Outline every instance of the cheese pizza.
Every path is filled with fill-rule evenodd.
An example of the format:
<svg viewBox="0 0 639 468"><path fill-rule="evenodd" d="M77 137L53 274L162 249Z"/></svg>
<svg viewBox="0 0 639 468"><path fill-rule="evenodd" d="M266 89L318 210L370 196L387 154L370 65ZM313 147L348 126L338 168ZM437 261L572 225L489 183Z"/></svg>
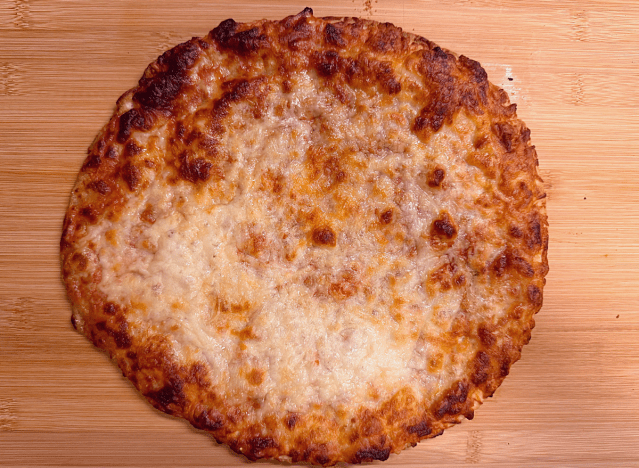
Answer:
<svg viewBox="0 0 639 468"><path fill-rule="evenodd" d="M227 19L205 36L177 45L148 66L137 86L120 96L113 116L92 143L72 193L61 240L62 268L75 328L111 357L137 389L159 410L186 420L250 459L264 458L327 465L382 460L467 418L498 388L530 338L548 269L545 194L531 137L505 92L491 83L479 63L389 24L354 18L315 18L309 8L284 20L241 23Z"/></svg>

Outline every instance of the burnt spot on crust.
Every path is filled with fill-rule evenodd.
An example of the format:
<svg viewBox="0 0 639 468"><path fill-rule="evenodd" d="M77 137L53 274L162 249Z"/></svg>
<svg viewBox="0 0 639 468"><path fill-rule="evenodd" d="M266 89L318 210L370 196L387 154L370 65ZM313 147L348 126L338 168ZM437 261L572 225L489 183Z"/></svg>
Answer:
<svg viewBox="0 0 639 468"><path fill-rule="evenodd" d="M431 226L431 230L430 232L431 238L441 241L449 242L455 239L457 235L457 229L451 217L448 212L442 212L437 219L434 220Z"/></svg>
<svg viewBox="0 0 639 468"><path fill-rule="evenodd" d="M337 238L335 232L329 227L321 227L313 230L312 235L312 240L314 244L320 246L335 247Z"/></svg>
<svg viewBox="0 0 639 468"><path fill-rule="evenodd" d="M96 210L91 206L90 205L84 207L80 209L79 214L86 219L91 223L95 223L97 220L98 214Z"/></svg>
<svg viewBox="0 0 639 468"><path fill-rule="evenodd" d="M117 330L112 330L109 332L113 339L118 349L126 349L131 347L132 343L131 339L128 333L128 327L126 322L121 322Z"/></svg>
<svg viewBox="0 0 639 468"><path fill-rule="evenodd" d="M130 158L137 155L142 153L143 149L137 145L134 141L128 141L125 145L123 153L124 158Z"/></svg>
<svg viewBox="0 0 639 468"><path fill-rule="evenodd" d="M428 185L429 187L434 188L440 187L445 177L445 169L438 167L429 172Z"/></svg>
<svg viewBox="0 0 639 468"><path fill-rule="evenodd" d="M201 51L197 41L193 40L179 45L160 56L156 62L149 67L140 81L138 90L133 96L133 100L146 107L163 111L173 111L174 102L180 95L185 85L189 83L188 71L195 63L200 55Z"/></svg>
<svg viewBox="0 0 639 468"><path fill-rule="evenodd" d="M426 191L432 189L441 189L446 175L446 170L439 166L436 166L429 169L427 168L417 174L416 179L417 184L422 190Z"/></svg>
<svg viewBox="0 0 639 468"><path fill-rule="evenodd" d="M508 255L504 254L497 256L494 260L491 265L491 269L497 277L503 276L506 271L508 267L509 263Z"/></svg>
<svg viewBox="0 0 639 468"><path fill-rule="evenodd" d="M313 16L314 13L312 8L310 7L305 7L301 12L294 16L295 17L308 17Z"/></svg>
<svg viewBox="0 0 639 468"><path fill-rule="evenodd" d="M542 231L541 224L538 219L534 219L530 225L528 234L526 239L528 248L532 250L541 247L543 242L542 237Z"/></svg>
<svg viewBox="0 0 639 468"><path fill-rule="evenodd" d="M495 342L495 338L490 330L484 326L480 326L478 329L478 334L481 344L487 348L491 347L494 343Z"/></svg>
<svg viewBox="0 0 639 468"><path fill-rule="evenodd" d="M226 44L235 33L239 24L233 19L228 19L221 22L217 27L210 31L209 36L215 41L219 44Z"/></svg>
<svg viewBox="0 0 639 468"><path fill-rule="evenodd" d="M523 232L519 227L515 226L511 226L509 230L509 233L512 237L517 238L522 238L524 234L523 233Z"/></svg>
<svg viewBox="0 0 639 468"><path fill-rule="evenodd" d="M191 153L185 150L179 158L180 162L179 173L182 178L192 183L203 182L209 179L213 165L213 164L202 158L194 158Z"/></svg>
<svg viewBox="0 0 639 468"><path fill-rule="evenodd" d="M214 410L210 409L211 410L205 410L196 415L191 422L193 426L199 429L207 431L216 431L224 426L224 420L221 414Z"/></svg>
<svg viewBox="0 0 639 468"><path fill-rule="evenodd" d="M526 259L510 249L507 249L495 258L491 263L489 269L495 276L502 277L505 273L510 271L515 272L525 277L532 278L535 272L532 266Z"/></svg>
<svg viewBox="0 0 639 468"><path fill-rule="evenodd" d="M297 463L303 461L307 461L313 464L321 465L325 465L329 464L331 460L328 455L328 449L326 444L314 444L312 443L301 452L294 450L290 452L290 455L293 463Z"/></svg>
<svg viewBox="0 0 639 468"><path fill-rule="evenodd" d="M126 183L130 191L135 191L139 185L141 181L142 175L140 169L135 165L129 162L122 167L120 172L122 178Z"/></svg>
<svg viewBox="0 0 639 468"><path fill-rule="evenodd" d="M468 395L469 387L468 383L460 381L444 394L442 399L435 403L433 410L433 412L437 419L441 419L447 415L455 415L459 414L465 410L466 403Z"/></svg>
<svg viewBox="0 0 639 468"><path fill-rule="evenodd" d="M353 463L359 463L372 462L377 460L384 461L388 459L390 455L390 448L388 447L379 448L371 447L372 448L361 449L357 451L350 462Z"/></svg>
<svg viewBox="0 0 639 468"><path fill-rule="evenodd" d="M98 152L90 151L88 154L86 159L82 167L82 171L86 171L88 169L93 169L97 168L101 165L102 161L102 157Z"/></svg>
<svg viewBox="0 0 639 468"><path fill-rule="evenodd" d="M475 114L483 114L483 106L488 105L488 97L489 83L487 79L487 75L479 63L462 56L458 60L439 47L435 46L431 49L427 49L421 52L422 56L417 66L417 70L424 78L424 83L429 91L427 97L428 101L415 118L413 125L413 130L422 140L427 141L432 134L440 130L445 123L451 124L454 116L462 107ZM455 68L467 70L471 77L470 82L454 77Z"/></svg>
<svg viewBox="0 0 639 468"><path fill-rule="evenodd" d="M155 117L153 113L142 108L140 109L133 108L121 115L119 119L119 127L117 137L118 143L125 143L131 135L132 130L140 130L147 131L151 129L155 121Z"/></svg>
<svg viewBox="0 0 639 468"><path fill-rule="evenodd" d="M251 101L255 107L259 107L263 101L265 92L267 88L267 79L262 76L250 80L242 79L228 81L222 84L222 89L229 90L224 93L220 99L215 102L213 108L217 118L223 118L227 116L231 104L240 101L248 96L251 96Z"/></svg>
<svg viewBox="0 0 639 468"><path fill-rule="evenodd" d="M408 426L406 429L409 434L414 434L419 438L423 438L428 436L432 433L432 429L427 421L422 421L414 425Z"/></svg>
<svg viewBox="0 0 639 468"><path fill-rule="evenodd" d="M103 312L107 315L115 315L118 309L118 308L115 304L111 302L108 302L104 304L103 308Z"/></svg>
<svg viewBox="0 0 639 468"><path fill-rule="evenodd" d="M435 132L439 130L442 126L446 117L446 107L442 104L436 104L433 108L426 111L423 109L420 114L415 119L413 127L415 132L421 132L424 130L429 129Z"/></svg>
<svg viewBox="0 0 639 468"><path fill-rule="evenodd" d="M268 46L269 42L268 37L261 32L257 27L242 31L237 31L240 25L232 19L227 19L221 23L218 27L213 29L210 33L210 37L218 44L221 49L233 52L239 55L244 56L254 53L260 49Z"/></svg>
<svg viewBox="0 0 639 468"><path fill-rule="evenodd" d="M106 195L110 193L111 189L109 185L104 181L99 179L98 179L91 182L87 185L88 188L97 192L102 195Z"/></svg>
<svg viewBox="0 0 639 468"><path fill-rule="evenodd" d="M498 123L493 124L492 129L501 144L507 152L511 152L513 148L515 142L519 135L515 128L508 122Z"/></svg>
<svg viewBox="0 0 639 468"><path fill-rule="evenodd" d="M510 360L506 359L504 359L500 364L499 372L501 377L506 377L509 373L510 368L511 364Z"/></svg>
<svg viewBox="0 0 639 468"><path fill-rule="evenodd" d="M190 366L186 375L186 382L197 384L196 385L201 388L206 388L210 387L211 383L209 377L208 371L206 365L200 362L196 362Z"/></svg>
<svg viewBox="0 0 639 468"><path fill-rule="evenodd" d="M334 75L339 72L340 68L340 57L338 53L334 51L329 51L317 54L315 67L320 76L326 77L330 77Z"/></svg>
<svg viewBox="0 0 639 468"><path fill-rule="evenodd" d="M88 259L82 254L77 252L75 253L74 253L70 260L71 260L71 264L79 271L83 271L87 268L88 264Z"/></svg>
<svg viewBox="0 0 639 468"><path fill-rule="evenodd" d="M390 64L383 62L379 62L372 65L371 69L374 71L376 78L386 92L391 95L398 94L401 90L401 83L397 79Z"/></svg>
<svg viewBox="0 0 639 468"><path fill-rule="evenodd" d="M140 219L144 222L150 224L154 224L156 220L156 214L155 209L152 204L147 204L144 210L140 215Z"/></svg>
<svg viewBox="0 0 639 468"><path fill-rule="evenodd" d="M306 9L294 16L284 19L284 32L279 35L279 40L288 46L291 50L296 51L302 49L306 43L313 38L315 31L313 27L308 22L308 17L312 15L312 11L309 15Z"/></svg>
<svg viewBox="0 0 639 468"><path fill-rule="evenodd" d="M399 52L403 47L403 35L401 29L390 23L381 23L372 33L366 42L366 45L376 52L386 53L391 52Z"/></svg>
<svg viewBox="0 0 639 468"><path fill-rule="evenodd" d="M148 392L145 396L159 409L169 414L173 413L175 409L181 407L185 399L184 387L184 383L180 378L166 380L164 385L160 390Z"/></svg>
<svg viewBox="0 0 639 468"><path fill-rule="evenodd" d="M479 62L473 60L463 55L459 56L459 63L461 67L465 68L471 72L473 80L476 84L485 89L485 85L488 80L488 75ZM484 93L485 96L485 90Z"/></svg>
<svg viewBox="0 0 639 468"><path fill-rule="evenodd" d="M478 351L473 362L473 372L471 378L472 383L476 385L480 385L487 381L489 377L488 371L490 367L490 358L488 354L483 351Z"/></svg>
<svg viewBox="0 0 639 468"><path fill-rule="evenodd" d="M415 119L412 129L419 134L427 130L434 132L438 131L446 121L452 122L452 117L458 106L456 96L455 83L451 75L451 71L454 65L454 57L439 47L423 50L421 59L418 65L418 71L424 76L426 85L429 89L429 102L423 108Z"/></svg>
<svg viewBox="0 0 639 468"><path fill-rule="evenodd" d="M530 284L527 289L528 298L531 303L536 306L541 306L543 301L542 292L540 288L534 284Z"/></svg>
<svg viewBox="0 0 639 468"><path fill-rule="evenodd" d="M401 84L397 78L390 63L376 60L365 56L356 59L349 57L344 57L334 51L330 50L321 52L314 52L312 56L312 63L318 74L322 77L333 80L338 84L344 81L353 86L363 89L369 89L378 86L386 93L392 95L399 93L402 89Z"/></svg>
<svg viewBox="0 0 639 468"><path fill-rule="evenodd" d="M120 321L116 329L109 327L105 321L100 321L95 324L96 329L100 331L106 332L113 340L115 344L118 349L126 349L130 348L132 344L131 339L128 333L128 324L124 321Z"/></svg>
<svg viewBox="0 0 639 468"><path fill-rule="evenodd" d="M521 257L513 256L511 262L515 270L522 276L532 278L534 275L534 270L528 261Z"/></svg>
<svg viewBox="0 0 639 468"><path fill-rule="evenodd" d="M105 156L107 159L114 160L118 158L118 154L116 149L115 148L110 146L110 147L107 148L105 152Z"/></svg>
<svg viewBox="0 0 639 468"><path fill-rule="evenodd" d="M326 42L331 45L339 47L345 47L346 43L342 36L342 30L330 23L327 23L324 30L324 38Z"/></svg>
<svg viewBox="0 0 639 468"><path fill-rule="evenodd" d="M285 417L285 424L288 429L292 430L297 424L299 420L299 416L297 414L293 413Z"/></svg>
<svg viewBox="0 0 639 468"><path fill-rule="evenodd" d="M453 223L451 222L450 217L447 215L443 217L434 221L432 227L432 234L449 239L455 238L457 232L455 227Z"/></svg>
<svg viewBox="0 0 639 468"><path fill-rule="evenodd" d="M244 453L249 459L253 461L258 459L264 457L265 453L263 453L269 449L274 449L278 447L278 445L274 439L270 437L254 437L247 440L248 450Z"/></svg>
<svg viewBox="0 0 639 468"><path fill-rule="evenodd" d="M388 224L392 223L393 219L393 210L391 209L386 209L386 210L382 212L379 218L381 223L384 224Z"/></svg>

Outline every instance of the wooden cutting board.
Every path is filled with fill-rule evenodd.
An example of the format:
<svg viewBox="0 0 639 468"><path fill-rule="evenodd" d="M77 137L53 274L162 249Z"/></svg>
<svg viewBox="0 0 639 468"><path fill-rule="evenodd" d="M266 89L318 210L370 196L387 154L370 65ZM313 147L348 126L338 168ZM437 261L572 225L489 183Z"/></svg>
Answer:
<svg viewBox="0 0 639 468"><path fill-rule="evenodd" d="M393 23L482 62L493 82L507 89L519 106L519 115L531 129L548 195L551 267L542 310L531 342L501 388L477 413L475 418L384 462L384 466L610 467L639 466L639 7L637 0L600 1L482 0L432 1L370 0L319 0L311 4L317 16L360 16ZM148 63L164 50L195 35L202 36L228 16L243 21L266 17L275 19L297 12L307 5L291 1L210 1L0 0L0 466L240 466L249 462L184 423L153 410L103 355L70 327L70 311L59 276L58 243L68 195L92 139L111 114L117 96L134 85Z"/></svg>

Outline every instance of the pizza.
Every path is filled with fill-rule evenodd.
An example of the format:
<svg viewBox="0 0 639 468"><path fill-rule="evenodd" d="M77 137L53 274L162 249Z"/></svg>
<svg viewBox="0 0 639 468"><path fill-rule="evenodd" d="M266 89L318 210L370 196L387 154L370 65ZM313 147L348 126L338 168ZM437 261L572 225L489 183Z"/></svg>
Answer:
<svg viewBox="0 0 639 468"><path fill-rule="evenodd" d="M465 419L498 388L530 339L545 282L548 240L545 194L528 128L519 120L506 92L490 83L481 64L390 24L354 18L315 18L310 8L282 20L239 23L227 19L205 36L177 45L148 66L137 86L120 96L113 115L91 145L71 195L61 241L62 270L75 328L111 357L134 386L157 409L183 419L251 460L262 458L327 465L382 460Z"/></svg>

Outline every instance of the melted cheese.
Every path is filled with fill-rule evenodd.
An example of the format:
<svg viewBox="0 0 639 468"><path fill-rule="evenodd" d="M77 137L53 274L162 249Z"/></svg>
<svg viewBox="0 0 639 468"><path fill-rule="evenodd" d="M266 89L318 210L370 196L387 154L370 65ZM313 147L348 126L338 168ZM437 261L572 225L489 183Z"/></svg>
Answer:
<svg viewBox="0 0 639 468"><path fill-rule="evenodd" d="M420 108L392 98L358 93L360 108L334 100L333 93L316 88L316 80L304 72L297 75L292 93L283 95L270 89L259 118L253 118L251 102L234 103L219 145L228 162L223 180L197 185L183 180L169 186L170 169L144 172L149 185L129 199L116 225L105 218L91 227L84 241L97 244L102 277L99 288L109 300L127 305L133 333L162 332L172 336L176 354L208 363L211 381L230 403L250 397L261 400L261 412L275 410L304 411L316 404L341 405L390 397L396 389L408 387L425 399L458 380L470 345L466 336L444 343L441 338L464 313L461 301L470 294L477 305L487 300L474 290L469 265L459 262L456 273L466 276L465 286L433 292L426 286L430 275L452 263L467 244L473 231L493 229L477 213L474 202L482 195L483 175L467 165L462 148L469 147L475 124L460 114L452 127L445 127L425 145L411 132L408 124ZM443 210L449 213L459 230L453 245L435 249L430 238L431 225ZM144 157L161 161L171 149L161 127ZM424 173L436 166L446 169L444 186L434 189L421 182ZM314 243L313 230L326 227L334 233L334 246ZM155 213L155 223L143 222L141 215L151 205ZM485 244L486 257L495 256L501 245ZM106 233L116 227L115 247L105 241ZM259 370L259 378L247 378L253 370ZM212 88L206 91L212 96L220 92Z"/></svg>

